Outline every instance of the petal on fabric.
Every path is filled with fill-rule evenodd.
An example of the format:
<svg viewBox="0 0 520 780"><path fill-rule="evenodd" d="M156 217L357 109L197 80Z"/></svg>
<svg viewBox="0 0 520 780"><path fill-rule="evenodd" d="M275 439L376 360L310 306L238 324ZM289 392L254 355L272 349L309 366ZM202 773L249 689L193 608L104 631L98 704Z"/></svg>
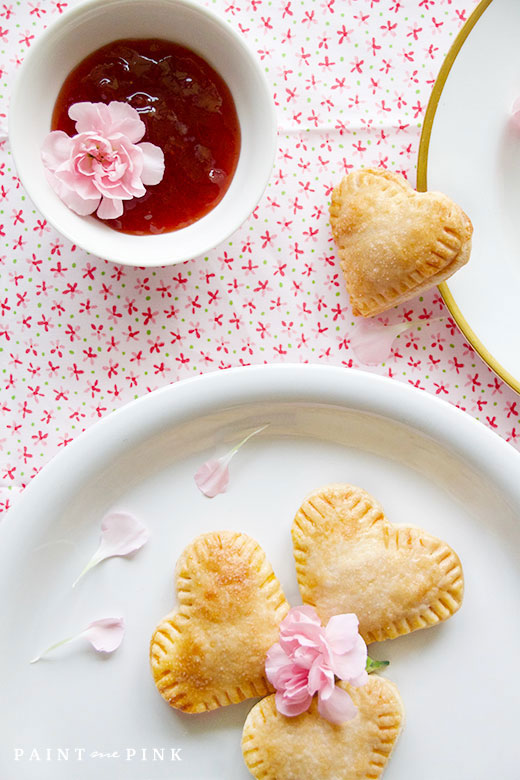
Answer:
<svg viewBox="0 0 520 780"><path fill-rule="evenodd" d="M117 198L106 197L104 196L101 201L96 213L99 218L104 219L113 219L123 215L123 203L121 199Z"/></svg>
<svg viewBox="0 0 520 780"><path fill-rule="evenodd" d="M47 135L43 142L41 149L41 158L45 167L51 171L55 171L61 165L67 161L70 157L73 144L72 140L67 134L62 131L53 131Z"/></svg>
<svg viewBox="0 0 520 780"><path fill-rule="evenodd" d="M163 179L165 167L163 150L160 147L148 142L142 142L137 147L143 152L143 167L141 177L143 184L148 185L158 184Z"/></svg>
<svg viewBox="0 0 520 780"><path fill-rule="evenodd" d="M127 103L120 101L113 101L108 104L108 111L110 119L109 135L116 133L120 133L128 138L131 143L135 144L142 139L146 131L145 123L140 119L139 112Z"/></svg>
<svg viewBox="0 0 520 780"><path fill-rule="evenodd" d="M333 724L339 725L348 721L354 718L358 711L348 693L336 685L330 694L318 693L318 711L321 716Z"/></svg>
<svg viewBox="0 0 520 780"><path fill-rule="evenodd" d="M378 365L386 361L391 354L392 345L398 336L412 326L412 323L402 323L386 326L378 320L362 320L361 322L357 322L351 335L350 346L357 360L364 365Z"/></svg>

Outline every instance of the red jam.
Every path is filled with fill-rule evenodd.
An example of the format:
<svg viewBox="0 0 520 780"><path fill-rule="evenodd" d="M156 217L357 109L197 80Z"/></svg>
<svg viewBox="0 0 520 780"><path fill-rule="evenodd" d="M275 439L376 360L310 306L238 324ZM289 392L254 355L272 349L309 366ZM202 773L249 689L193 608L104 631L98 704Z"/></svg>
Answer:
<svg viewBox="0 0 520 780"><path fill-rule="evenodd" d="M125 101L137 110L147 129L143 140L161 146L165 157L165 174L160 184L147 187L146 195L125 202L122 216L105 223L122 232L140 235L163 233L187 226L204 216L219 203L228 188L236 168L240 151L240 129L236 109L229 89L220 76L199 56L189 49L165 40L153 39L126 39L113 42L90 54L69 74L58 95L52 118L52 130L61 130L72 136L76 133L75 124L68 116L68 108L78 101L100 102Z"/></svg>

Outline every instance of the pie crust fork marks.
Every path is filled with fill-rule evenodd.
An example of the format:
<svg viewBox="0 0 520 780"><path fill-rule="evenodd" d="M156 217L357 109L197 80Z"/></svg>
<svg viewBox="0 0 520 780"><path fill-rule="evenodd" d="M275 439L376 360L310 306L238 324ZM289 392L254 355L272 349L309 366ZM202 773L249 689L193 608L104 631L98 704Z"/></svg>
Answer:
<svg viewBox="0 0 520 780"><path fill-rule="evenodd" d="M464 588L463 572L459 558L447 543L416 527L395 525L387 520L379 503L362 489L346 484L331 484L313 492L305 500L296 514L292 529L293 544L298 581L303 602L314 606L323 623L337 613L355 612L359 619L359 631L367 643L388 639L439 623L451 617L461 606Z"/></svg>
<svg viewBox="0 0 520 780"><path fill-rule="evenodd" d="M272 689L265 676L265 661L267 650L278 640L280 623L290 608L262 548L248 535L229 531L200 535L185 549L178 562L176 574L179 608L166 616L156 628L150 645L150 661L156 685L161 694L172 707L191 713L202 712L270 693Z"/></svg>

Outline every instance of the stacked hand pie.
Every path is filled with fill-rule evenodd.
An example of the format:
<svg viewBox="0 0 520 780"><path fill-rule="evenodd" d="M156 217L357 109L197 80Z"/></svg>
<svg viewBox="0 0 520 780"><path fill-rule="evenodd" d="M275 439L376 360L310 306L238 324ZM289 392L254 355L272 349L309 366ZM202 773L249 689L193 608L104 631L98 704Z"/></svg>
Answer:
<svg viewBox="0 0 520 780"><path fill-rule="evenodd" d="M166 616L157 627L151 640L150 659L155 682L162 696L173 707L189 713L202 712L257 696L267 696L251 709L244 726L242 744L244 759L251 774L260 780L376 780L382 775L403 726L403 706L396 685L383 677L372 677L359 689L340 682L357 706L357 716L341 725L333 725L318 714L315 701L306 713L290 718L278 713L271 687L265 675L266 652L278 640L279 626L290 607L260 545L244 534L224 531L201 535L182 553L177 566L178 609ZM297 576L303 603L314 606L323 623L335 614L355 612L359 619L359 631L367 643L391 638L444 621L459 609L463 595L463 574L459 558L446 543L417 528L390 524L377 501L362 489L346 484L331 484L308 495L295 516L292 533Z"/></svg>

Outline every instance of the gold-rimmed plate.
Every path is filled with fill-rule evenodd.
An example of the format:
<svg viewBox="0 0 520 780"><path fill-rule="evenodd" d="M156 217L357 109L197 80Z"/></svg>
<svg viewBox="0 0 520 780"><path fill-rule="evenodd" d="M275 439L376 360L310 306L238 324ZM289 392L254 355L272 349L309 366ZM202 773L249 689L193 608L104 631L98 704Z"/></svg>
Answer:
<svg viewBox="0 0 520 780"><path fill-rule="evenodd" d="M434 87L425 118L419 152L417 184L419 190L441 190L459 202L475 224L471 262L439 288L456 322L470 343L494 371L516 391L520 393L520 338L518 334L518 315L520 307L520 131L511 124L511 106L520 94L520 58L518 54L518 39L520 32L520 3L516 0L482 0L464 26L447 56Z"/></svg>

